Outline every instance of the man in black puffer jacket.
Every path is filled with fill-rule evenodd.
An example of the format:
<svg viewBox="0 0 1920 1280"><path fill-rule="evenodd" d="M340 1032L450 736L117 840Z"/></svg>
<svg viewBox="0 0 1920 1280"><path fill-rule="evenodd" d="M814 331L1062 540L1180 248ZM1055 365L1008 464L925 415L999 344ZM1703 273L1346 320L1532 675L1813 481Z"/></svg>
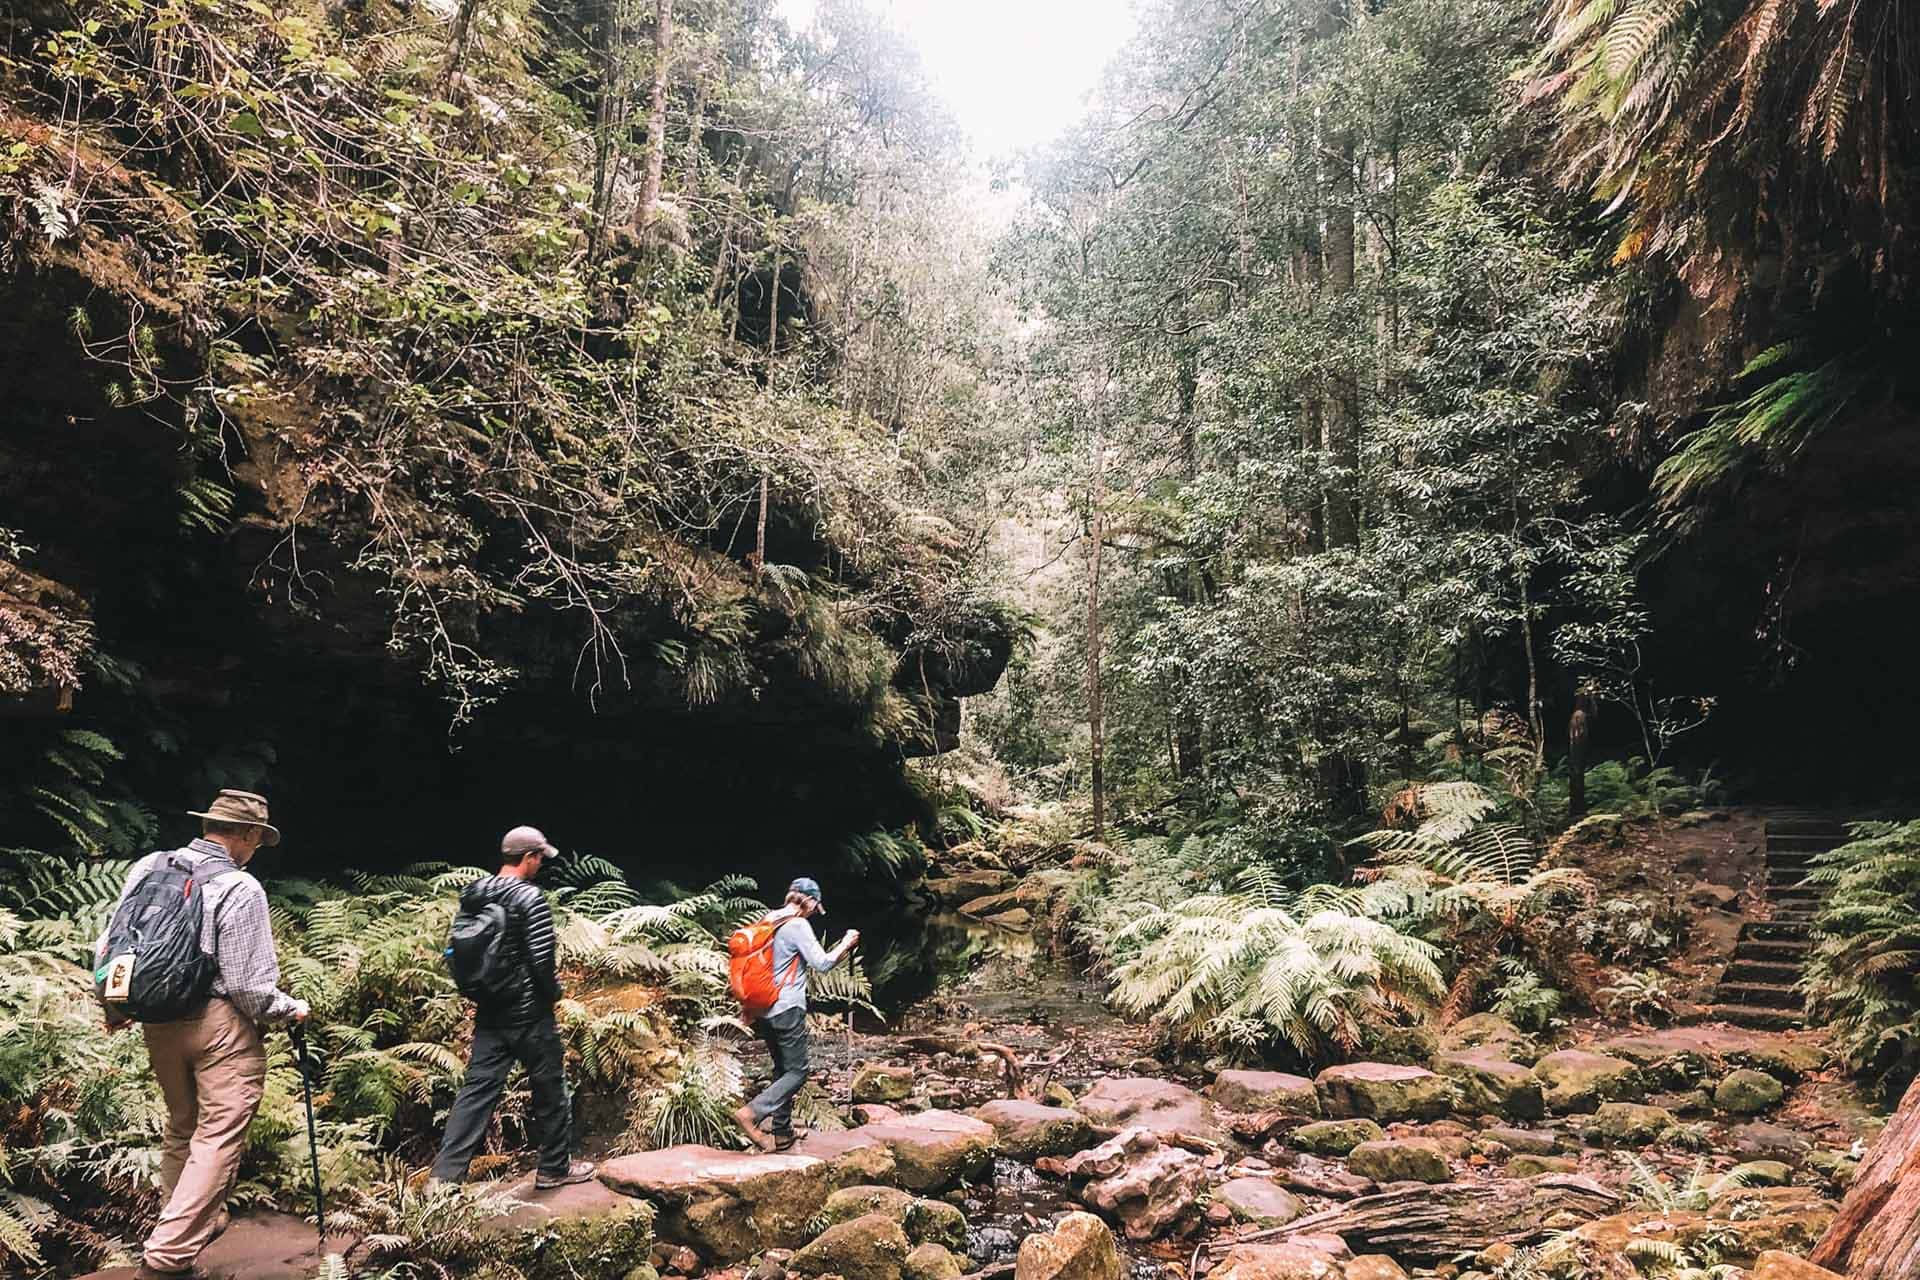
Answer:
<svg viewBox="0 0 1920 1280"><path fill-rule="evenodd" d="M509 831L502 841L500 873L474 882L462 893L461 910L475 913L493 903L505 909L506 931L501 944L516 963L513 971L488 997L476 1001L475 1032L466 1075L449 1117L443 1145L432 1169L435 1179L459 1184L481 1147L514 1061L526 1068L531 1095L533 1130L541 1148L535 1188L547 1189L591 1179L595 1167L588 1161L570 1161L572 1138L571 1107L564 1076L564 1050L555 1025L554 1006L559 996L552 915L543 893L531 883L543 864L558 853L538 829L522 826Z"/></svg>

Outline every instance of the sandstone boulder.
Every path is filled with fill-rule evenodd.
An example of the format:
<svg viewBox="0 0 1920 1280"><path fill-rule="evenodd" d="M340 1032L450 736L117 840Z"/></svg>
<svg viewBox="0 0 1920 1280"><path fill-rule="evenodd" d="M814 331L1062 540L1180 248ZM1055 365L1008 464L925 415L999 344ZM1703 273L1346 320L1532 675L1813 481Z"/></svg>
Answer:
<svg viewBox="0 0 1920 1280"><path fill-rule="evenodd" d="M1811 1140L1800 1132L1778 1125L1762 1122L1750 1122L1733 1128L1728 1132L1733 1154L1744 1160L1763 1159L1777 1159L1796 1166L1804 1160L1812 1148Z"/></svg>
<svg viewBox="0 0 1920 1280"><path fill-rule="evenodd" d="M1253 1112L1285 1111L1315 1116L1320 1113L1314 1080L1280 1072L1244 1070L1224 1070L1217 1075L1208 1093L1217 1105L1232 1111Z"/></svg>
<svg viewBox="0 0 1920 1280"><path fill-rule="evenodd" d="M1637 1085L1637 1069L1628 1061L1583 1050L1569 1049L1548 1054L1535 1063L1533 1070L1545 1087L1544 1100L1548 1109L1554 1113L1591 1112L1601 1103L1631 1096Z"/></svg>
<svg viewBox="0 0 1920 1280"><path fill-rule="evenodd" d="M1440 1051L1457 1052L1469 1050L1487 1050L1509 1060L1530 1062L1538 1054L1535 1040L1508 1020L1492 1013L1480 1013L1463 1018L1443 1030L1440 1035Z"/></svg>
<svg viewBox="0 0 1920 1280"><path fill-rule="evenodd" d="M1845 1280L1839 1274L1813 1264L1795 1255L1777 1250L1769 1250L1759 1253L1751 1272L1751 1280Z"/></svg>
<svg viewBox="0 0 1920 1280"><path fill-rule="evenodd" d="M1260 1227L1270 1227L1283 1225L1301 1216L1304 1208L1296 1197L1267 1178L1250 1176L1234 1178L1213 1190L1214 1203L1224 1205L1236 1220L1252 1223Z"/></svg>
<svg viewBox="0 0 1920 1280"><path fill-rule="evenodd" d="M863 1176L842 1178L840 1186L861 1182L895 1183L909 1190L923 1193L946 1190L980 1177L989 1168L996 1138L992 1126L973 1117L943 1110L933 1110L877 1121L843 1131L817 1131L804 1138L794 1151L831 1160L849 1173L860 1172Z"/></svg>
<svg viewBox="0 0 1920 1280"><path fill-rule="evenodd" d="M1645 1146L1655 1141L1673 1125L1673 1116L1666 1109L1655 1106L1623 1102L1608 1102L1600 1105L1585 1130L1589 1138L1597 1142L1618 1145Z"/></svg>
<svg viewBox="0 0 1920 1280"><path fill-rule="evenodd" d="M767 1247L796 1247L806 1241L810 1225L841 1177L831 1162L807 1155L725 1152L699 1146L681 1146L610 1159L599 1165L598 1180L619 1193L652 1202L657 1207L656 1234L665 1241L696 1246L710 1258L725 1263L744 1259Z"/></svg>
<svg viewBox="0 0 1920 1280"><path fill-rule="evenodd" d="M1369 1119L1353 1119L1320 1121L1295 1128L1288 1136L1295 1145L1314 1154L1344 1156L1361 1143L1380 1140L1385 1136L1379 1124Z"/></svg>
<svg viewBox="0 0 1920 1280"><path fill-rule="evenodd" d="M1552 1174L1573 1174L1578 1172L1578 1161L1572 1158L1537 1154L1516 1154L1509 1159L1504 1170L1506 1176L1512 1178L1529 1178Z"/></svg>
<svg viewBox="0 0 1920 1280"><path fill-rule="evenodd" d="M1327 1068L1316 1077L1315 1083L1323 1114L1332 1117L1366 1117L1381 1121L1416 1119L1436 1119L1448 1113L1453 1103L1453 1085L1445 1078L1423 1068L1389 1063L1355 1063Z"/></svg>
<svg viewBox="0 0 1920 1280"><path fill-rule="evenodd" d="M1029 1161L1045 1156L1067 1155L1091 1145L1094 1137L1090 1123L1079 1111L1029 1101L1009 1099L990 1102L972 1110L973 1117L991 1125L996 1134L1000 1150L1012 1158Z"/></svg>
<svg viewBox="0 0 1920 1280"><path fill-rule="evenodd" d="M912 1091L916 1074L909 1067L865 1062L856 1072L852 1084L852 1095L854 1103L873 1104L888 1104L904 1100Z"/></svg>
<svg viewBox="0 0 1920 1280"><path fill-rule="evenodd" d="M906 1280L957 1280L965 1273L965 1269L952 1251L939 1244L927 1243L914 1247L908 1254L904 1269Z"/></svg>
<svg viewBox="0 0 1920 1280"><path fill-rule="evenodd" d="M1560 1149L1560 1139L1555 1133L1537 1130L1527 1130L1503 1127L1493 1127L1484 1131L1482 1136L1486 1139L1499 1143L1511 1152L1538 1155L1552 1155Z"/></svg>
<svg viewBox="0 0 1920 1280"><path fill-rule="evenodd" d="M1065 1216L1051 1232L1029 1234L1021 1243L1015 1264L1014 1280L1122 1280L1125 1272L1113 1234L1104 1222L1092 1214L1076 1212Z"/></svg>
<svg viewBox="0 0 1920 1280"><path fill-rule="evenodd" d="M924 887L942 906L953 907L1008 890L1014 883L1013 874L1000 870L986 869L960 872L948 877L929 879L924 882Z"/></svg>
<svg viewBox="0 0 1920 1280"><path fill-rule="evenodd" d="M1344 1280L1407 1280L1407 1272L1394 1260L1385 1254L1365 1254L1354 1257L1344 1264Z"/></svg>
<svg viewBox="0 0 1920 1280"><path fill-rule="evenodd" d="M1752 1187L1773 1187L1789 1185L1792 1175L1792 1168L1783 1162L1775 1160L1759 1160L1742 1163L1729 1170L1728 1177L1740 1179L1745 1185Z"/></svg>
<svg viewBox="0 0 1920 1280"><path fill-rule="evenodd" d="M1778 1105L1785 1095L1785 1089L1781 1082L1768 1073L1750 1068L1743 1068L1731 1072L1716 1085L1713 1095L1715 1105L1723 1110L1742 1115L1755 1114Z"/></svg>
<svg viewBox="0 0 1920 1280"><path fill-rule="evenodd" d="M885 1213L874 1213L829 1227L813 1241L795 1252L788 1264L788 1271L803 1276L837 1275L848 1280L903 1280L910 1245L899 1223Z"/></svg>
<svg viewBox="0 0 1920 1280"><path fill-rule="evenodd" d="M1334 1256L1298 1243L1248 1244L1233 1247L1208 1275L1210 1280L1341 1280L1343 1268Z"/></svg>
<svg viewBox="0 0 1920 1280"><path fill-rule="evenodd" d="M1451 1176L1447 1159L1436 1140L1421 1138L1373 1140L1356 1146L1349 1155L1348 1166L1352 1173L1371 1178L1382 1184L1407 1181L1442 1183L1449 1181Z"/></svg>
<svg viewBox="0 0 1920 1280"><path fill-rule="evenodd" d="M950 1249L965 1250L967 1241L967 1223L961 1209L943 1201L920 1198L897 1188L873 1185L859 1185L841 1189L830 1194L820 1215L826 1225L835 1225L875 1213L886 1215L900 1224L911 1244L934 1243Z"/></svg>
<svg viewBox="0 0 1920 1280"><path fill-rule="evenodd" d="M1129 1239L1148 1239L1189 1223L1198 1213L1197 1201L1206 1186L1206 1169L1200 1155L1163 1142L1158 1134L1144 1128L1130 1128L1109 1140L1069 1158L1042 1160L1040 1168L1077 1181L1085 1180L1078 1193L1083 1202L1120 1220Z"/></svg>
<svg viewBox="0 0 1920 1280"><path fill-rule="evenodd" d="M1443 1053L1435 1059L1435 1070L1454 1081L1462 1110L1492 1115L1511 1120L1537 1119L1545 1114L1544 1091L1540 1080L1529 1068L1501 1057L1495 1050L1480 1049Z"/></svg>
<svg viewBox="0 0 1920 1280"><path fill-rule="evenodd" d="M1161 1134L1182 1133L1207 1137L1217 1132L1209 1105L1198 1093L1177 1083L1150 1077L1108 1077L1098 1081L1076 1101L1076 1108L1094 1124L1112 1129L1143 1128Z"/></svg>

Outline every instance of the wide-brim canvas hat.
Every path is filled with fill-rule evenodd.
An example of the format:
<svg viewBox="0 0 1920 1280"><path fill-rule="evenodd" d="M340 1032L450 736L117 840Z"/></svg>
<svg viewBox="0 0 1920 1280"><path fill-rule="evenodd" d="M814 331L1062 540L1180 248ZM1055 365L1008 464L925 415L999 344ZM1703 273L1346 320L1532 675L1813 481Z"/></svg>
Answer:
<svg viewBox="0 0 1920 1280"><path fill-rule="evenodd" d="M234 789L222 789L205 811L187 811L190 816L227 823L257 826L264 830L263 844L269 848L280 843L281 833L269 820L270 815L266 798L256 793Z"/></svg>

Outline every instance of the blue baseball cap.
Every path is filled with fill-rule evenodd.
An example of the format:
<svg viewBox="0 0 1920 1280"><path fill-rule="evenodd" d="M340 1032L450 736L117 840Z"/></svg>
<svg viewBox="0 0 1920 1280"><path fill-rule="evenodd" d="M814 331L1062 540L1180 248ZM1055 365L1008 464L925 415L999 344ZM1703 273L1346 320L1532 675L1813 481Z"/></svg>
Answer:
<svg viewBox="0 0 1920 1280"><path fill-rule="evenodd" d="M810 898L821 904L819 908L821 914L826 914L820 886L815 879L808 877L799 877L791 882L788 893L797 893Z"/></svg>

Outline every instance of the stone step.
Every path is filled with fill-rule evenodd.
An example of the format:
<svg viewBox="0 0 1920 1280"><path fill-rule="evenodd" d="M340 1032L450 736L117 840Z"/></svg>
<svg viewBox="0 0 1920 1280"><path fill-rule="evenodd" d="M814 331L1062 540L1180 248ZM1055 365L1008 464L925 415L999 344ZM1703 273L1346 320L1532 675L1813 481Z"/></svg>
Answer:
<svg viewBox="0 0 1920 1280"><path fill-rule="evenodd" d="M1804 998L1793 986L1784 984L1745 982L1722 982L1715 990L1715 1003L1725 1005L1736 1004L1753 1008L1798 1011L1804 1007Z"/></svg>
<svg viewBox="0 0 1920 1280"><path fill-rule="evenodd" d="M1766 839L1766 850L1769 854L1780 853L1816 853L1828 851L1847 842L1846 833L1820 834L1784 834L1769 832Z"/></svg>
<svg viewBox="0 0 1920 1280"><path fill-rule="evenodd" d="M1797 961L1779 961L1742 958L1736 955L1735 959L1727 968L1722 976L1722 983L1753 983L1791 986L1800 978L1802 965Z"/></svg>
<svg viewBox="0 0 1920 1280"><path fill-rule="evenodd" d="M1700 1021L1720 1021L1760 1030L1785 1030L1803 1025L1799 1014L1773 1009L1762 1009L1741 1005L1728 1005L1716 1004L1705 1007L1698 1016Z"/></svg>
<svg viewBox="0 0 1920 1280"><path fill-rule="evenodd" d="M1830 812L1800 809L1783 809L1770 812L1765 823L1768 834L1844 834L1847 824L1844 819Z"/></svg>
<svg viewBox="0 0 1920 1280"><path fill-rule="evenodd" d="M1811 942L1805 939L1767 941L1753 938L1744 938L1735 945L1734 958L1736 962L1744 961L1792 964L1797 968L1811 951Z"/></svg>
<svg viewBox="0 0 1920 1280"><path fill-rule="evenodd" d="M1743 935L1762 941L1804 941L1809 939L1811 931L1809 922L1802 918L1777 918L1770 920L1748 922L1743 928Z"/></svg>
<svg viewBox="0 0 1920 1280"><path fill-rule="evenodd" d="M1769 896L1775 896L1777 890L1791 889L1803 887L1817 887L1807 885L1805 868L1782 868L1769 870L1766 882L1766 888ZM1818 887L1818 891L1825 892L1824 887Z"/></svg>

